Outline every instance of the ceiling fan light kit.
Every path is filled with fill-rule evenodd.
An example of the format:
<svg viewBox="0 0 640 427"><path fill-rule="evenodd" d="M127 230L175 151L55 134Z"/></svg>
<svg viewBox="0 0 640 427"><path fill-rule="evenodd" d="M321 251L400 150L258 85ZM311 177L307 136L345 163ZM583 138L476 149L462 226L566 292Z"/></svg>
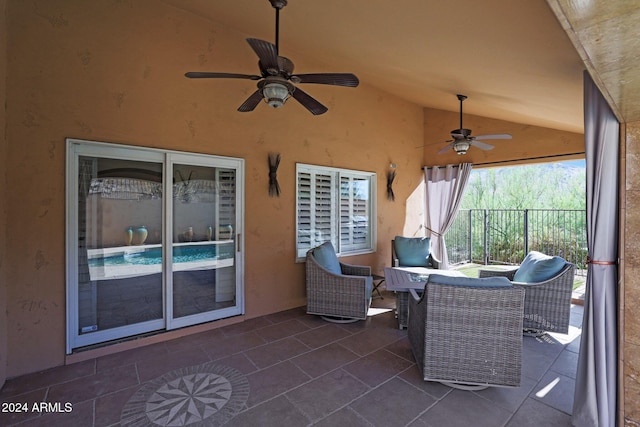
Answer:
<svg viewBox="0 0 640 427"><path fill-rule="evenodd" d="M275 45L269 42L257 39L250 38L246 40L259 58L258 64L261 75L251 75L232 73L208 72L188 72L184 74L188 78L229 78L258 80L257 89L237 110L241 112L253 111L262 99L273 108L281 108L289 97L293 97L313 114L317 115L325 113L328 109L323 105L305 92L293 85L309 83L349 87L358 87L359 81L355 74L345 73L331 73L293 74L294 66L293 62L287 58L279 55L279 13L282 8L287 5L287 0L269 0L276 13L276 24Z"/></svg>
<svg viewBox="0 0 640 427"><path fill-rule="evenodd" d="M271 82L273 83L268 83L263 86L262 91L264 98L265 102L270 106L274 108L279 108L283 106L289 96L289 89L285 85L275 82Z"/></svg>
<svg viewBox="0 0 640 427"><path fill-rule="evenodd" d="M454 143L453 148L455 152L459 155L461 155L466 154L466 153L470 147L470 143L465 141L462 142Z"/></svg>
<svg viewBox="0 0 640 427"><path fill-rule="evenodd" d="M460 103L460 127L451 131L451 136L453 139L446 142L450 143L439 151L438 154L442 154L452 149L459 155L465 155L472 145L483 150L490 150L494 148L494 146L480 141L482 140L495 139L510 139L513 137L509 134L495 134L489 135L471 136L472 131L469 129L463 128L463 115L462 104L465 99L467 99L467 96L459 94L457 96Z"/></svg>

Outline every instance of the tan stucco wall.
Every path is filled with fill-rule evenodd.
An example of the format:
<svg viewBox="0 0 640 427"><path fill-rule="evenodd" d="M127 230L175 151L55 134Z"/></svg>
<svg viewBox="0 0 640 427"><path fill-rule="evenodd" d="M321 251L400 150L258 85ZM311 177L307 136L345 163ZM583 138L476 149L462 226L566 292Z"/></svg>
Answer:
<svg viewBox="0 0 640 427"><path fill-rule="evenodd" d="M6 202L6 187L7 141L5 136L6 122L6 112L5 108L6 90L6 64L7 60L6 49L7 44L5 11L6 7L6 0L0 0L0 387L2 387L6 378L8 349L7 348L7 338L6 289L7 285L6 274L7 269L5 259L6 249Z"/></svg>
<svg viewBox="0 0 640 427"><path fill-rule="evenodd" d="M255 89L254 82L227 80L207 81L186 79L183 72L202 70L256 73L256 56L244 40L246 36L157 1L115 2L108 0L52 0L29 2L8 0L8 37L7 138L6 175L11 183L1 205L7 207L6 262L8 326L8 377L64 364L65 330L65 138L69 137L238 157L246 160L245 279L247 318L305 305L303 264L295 264L295 162L300 162L378 172L378 253L350 258L348 262L370 263L376 272L389 262L389 242L394 235L419 229L414 213L405 216L406 201L421 183L423 109L372 88L364 81L358 89L306 85L305 90L331 109L324 116L313 116L291 99L280 111L261 105L252 113L242 114L235 110ZM268 154L271 150L283 154L278 176L282 191L281 198L268 197ZM386 201L385 174L390 163L397 163L396 202ZM300 72L329 71L293 52L287 52L296 62Z"/></svg>
<svg viewBox="0 0 640 427"><path fill-rule="evenodd" d="M503 161L511 165L561 160L584 159L584 136L580 133L575 133L487 118L463 113L463 127L472 130L472 136L507 133L512 135L512 140L490 140L482 141L494 145L494 149L484 151L472 146L466 155L461 156L450 150L438 156L437 152L448 144L445 140L451 140L450 131L459 128L460 120L459 112L454 112L424 108L424 131L425 137L424 164L428 166L463 162L469 162L479 166L488 163L494 166L501 166ZM552 155L561 156L555 159L547 158ZM452 95L452 103L458 102ZM472 102L472 98L463 102Z"/></svg>
<svg viewBox="0 0 640 427"><path fill-rule="evenodd" d="M622 210L624 229L624 246L622 262L623 287L621 291L621 299L622 303L620 313L622 328L620 335L621 339L621 350L622 387L624 391L624 398L620 403L623 412L625 426L640 425L640 317L637 313L640 302L640 153L640 121L626 124L625 159L625 195Z"/></svg>

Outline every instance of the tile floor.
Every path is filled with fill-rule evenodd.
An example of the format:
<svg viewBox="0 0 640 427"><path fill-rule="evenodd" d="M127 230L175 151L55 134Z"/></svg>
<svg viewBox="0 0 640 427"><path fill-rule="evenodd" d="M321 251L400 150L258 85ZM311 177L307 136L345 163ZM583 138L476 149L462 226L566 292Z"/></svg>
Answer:
<svg viewBox="0 0 640 427"><path fill-rule="evenodd" d="M372 314L367 321L338 325L308 315L300 308L265 316L222 328L9 380L0 392L0 402L6 410L9 403L27 403L27 413L0 412L0 426L51 426L188 425L267 426L438 426L570 426L570 421L582 311L581 305L572 307L572 327L568 335L547 335L542 339L524 337L522 383L519 388L491 388L476 392L455 390L437 383L423 382L413 359L405 331L398 330L393 311L395 300L393 294L383 291L384 299L374 298ZM166 396L179 396L172 402L181 402L179 392L196 388L208 394L181 409L166 408ZM52 413L34 410L33 403L42 401L60 405L47 407ZM145 416L135 418L136 410L156 413L155 425ZM197 418L214 414L198 424Z"/></svg>

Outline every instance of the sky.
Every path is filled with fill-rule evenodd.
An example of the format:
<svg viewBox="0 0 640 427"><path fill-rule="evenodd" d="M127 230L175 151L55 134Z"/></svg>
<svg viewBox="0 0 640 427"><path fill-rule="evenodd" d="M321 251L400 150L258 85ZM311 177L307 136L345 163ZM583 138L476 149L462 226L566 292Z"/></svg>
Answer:
<svg viewBox="0 0 640 427"><path fill-rule="evenodd" d="M575 160L560 162L556 162L564 166L569 167L582 168L586 168L586 161L587 160L584 159L580 160Z"/></svg>

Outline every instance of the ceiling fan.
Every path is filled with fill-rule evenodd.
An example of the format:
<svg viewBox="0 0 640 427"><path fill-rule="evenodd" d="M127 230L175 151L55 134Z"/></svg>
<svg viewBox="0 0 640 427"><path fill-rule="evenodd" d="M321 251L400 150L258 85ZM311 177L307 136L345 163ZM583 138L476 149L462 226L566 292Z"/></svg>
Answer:
<svg viewBox="0 0 640 427"><path fill-rule="evenodd" d="M472 145L483 150L490 150L494 148L494 146L480 141L482 140L497 139L510 139L513 137L509 134L496 134L476 136L471 136L471 130L463 128L462 119L462 104L465 99L467 99L467 96L458 94L457 97L460 102L460 128L451 131L452 140L445 141L450 143L439 151L438 154L443 154L451 148L458 154L461 155L465 154Z"/></svg>
<svg viewBox="0 0 640 427"><path fill-rule="evenodd" d="M355 74L345 73L327 73L293 74L294 66L293 62L287 58L279 55L279 13L282 8L287 5L287 0L269 0L276 12L276 22L275 45L269 42L248 37L247 41L259 58L260 75L251 75L231 73L209 72L188 72L184 75L189 78L227 78L246 79L258 81L257 85L258 89L237 109L241 112L253 111L262 99L273 108L280 108L289 97L293 97L313 114L319 115L324 113L329 109L302 90L298 88L293 84L308 83L322 84L349 87L358 87L359 81Z"/></svg>

